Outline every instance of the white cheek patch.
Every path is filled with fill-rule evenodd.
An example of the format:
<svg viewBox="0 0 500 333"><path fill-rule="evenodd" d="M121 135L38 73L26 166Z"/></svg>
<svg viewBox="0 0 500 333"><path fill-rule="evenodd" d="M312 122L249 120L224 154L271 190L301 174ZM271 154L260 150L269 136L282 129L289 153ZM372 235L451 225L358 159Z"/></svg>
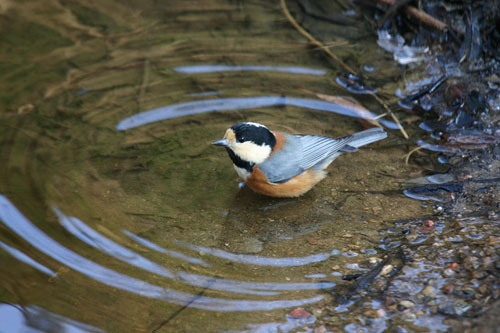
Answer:
<svg viewBox="0 0 500 333"><path fill-rule="evenodd" d="M248 141L241 143L236 143L231 147L235 153L242 159L249 162L258 164L263 162L267 158L270 156L272 150L271 147L265 144L261 145L258 145L250 141Z"/></svg>
<svg viewBox="0 0 500 333"><path fill-rule="evenodd" d="M238 175L242 180L246 181L251 174L250 172L243 168L241 168L233 164L233 166L235 170Z"/></svg>

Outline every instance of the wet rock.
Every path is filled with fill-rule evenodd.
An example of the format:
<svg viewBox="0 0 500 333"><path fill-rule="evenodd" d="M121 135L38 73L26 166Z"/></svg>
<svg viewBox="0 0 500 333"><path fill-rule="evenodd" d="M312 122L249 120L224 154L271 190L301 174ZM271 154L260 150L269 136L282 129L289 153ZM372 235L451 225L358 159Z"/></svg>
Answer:
<svg viewBox="0 0 500 333"><path fill-rule="evenodd" d="M380 273L383 276L387 275L392 271L394 267L391 265L385 265L382 269Z"/></svg>
<svg viewBox="0 0 500 333"><path fill-rule="evenodd" d="M322 326L317 327L312 331L315 333L323 333L327 332L327 331L324 325L320 325Z"/></svg>
<svg viewBox="0 0 500 333"><path fill-rule="evenodd" d="M417 318L416 314L415 313L407 312L405 313L403 313L401 317L403 321L411 322L415 321Z"/></svg>
<svg viewBox="0 0 500 333"><path fill-rule="evenodd" d="M398 305L398 309L402 309L400 311L407 309L410 309L415 307L415 305L412 301L406 300L401 300Z"/></svg>
<svg viewBox="0 0 500 333"><path fill-rule="evenodd" d="M498 213L492 210L488 211L487 215L488 219L493 220L498 218Z"/></svg>
<svg viewBox="0 0 500 333"><path fill-rule="evenodd" d="M426 286L422 291L421 293L425 296L432 297L436 295L436 291L434 287L430 286Z"/></svg>
<svg viewBox="0 0 500 333"><path fill-rule="evenodd" d="M386 311L383 309L379 309L375 312L377 312L377 316L379 317L383 317L386 316Z"/></svg>
<svg viewBox="0 0 500 333"><path fill-rule="evenodd" d="M479 258L471 256L464 259L464 266L466 270L470 271L474 271L478 269L480 266Z"/></svg>
<svg viewBox="0 0 500 333"><path fill-rule="evenodd" d="M372 266L373 266L381 262L383 260L380 258L374 257L370 257L368 260L369 264Z"/></svg>
<svg viewBox="0 0 500 333"><path fill-rule="evenodd" d="M488 276L488 272L481 270L477 271L475 271L472 276L473 276L474 279L476 279L480 280L486 278Z"/></svg>
<svg viewBox="0 0 500 333"><path fill-rule="evenodd" d="M455 275L455 273L453 269L449 268L446 269L442 272L445 277L450 277Z"/></svg>
<svg viewBox="0 0 500 333"><path fill-rule="evenodd" d="M471 305L464 301L460 300L459 300L452 303L446 303L439 306L438 311L440 313L446 315L457 316L461 316L465 314L471 307Z"/></svg>
<svg viewBox="0 0 500 333"><path fill-rule="evenodd" d="M387 309L391 312L393 312L395 311L397 307L397 303L394 297L386 297L385 301L385 305Z"/></svg>
<svg viewBox="0 0 500 333"><path fill-rule="evenodd" d="M474 290L467 288L462 288L460 289L456 289L452 291L454 295L465 298L470 298L474 296Z"/></svg>
<svg viewBox="0 0 500 333"><path fill-rule="evenodd" d="M454 288L452 285L448 285L443 288L443 292L446 294L451 294L449 293L453 292Z"/></svg>
<svg viewBox="0 0 500 333"><path fill-rule="evenodd" d="M289 315L293 318L298 319L307 318L311 316L311 314L303 308L302 307L298 307L290 312Z"/></svg>
<svg viewBox="0 0 500 333"><path fill-rule="evenodd" d="M377 310L369 309L365 311L364 310L363 315L366 317L374 319L379 317L379 314Z"/></svg>

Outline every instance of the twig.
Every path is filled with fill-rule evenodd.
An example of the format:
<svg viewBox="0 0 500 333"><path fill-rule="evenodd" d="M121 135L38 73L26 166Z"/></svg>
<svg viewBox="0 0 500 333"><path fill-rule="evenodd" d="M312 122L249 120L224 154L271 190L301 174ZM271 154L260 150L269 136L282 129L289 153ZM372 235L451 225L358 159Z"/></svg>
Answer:
<svg viewBox="0 0 500 333"><path fill-rule="evenodd" d="M405 156L405 164L407 165L409 164L409 160L411 156L413 153L418 151L422 149L423 149L423 147L419 147L421 146L417 147L413 149L408 153Z"/></svg>
<svg viewBox="0 0 500 333"><path fill-rule="evenodd" d="M391 117L398 126L401 132L405 139L409 139L409 137L407 133L397 118L392 111L387 105L379 96L372 92L369 94L374 97L376 101L382 105L382 106Z"/></svg>
<svg viewBox="0 0 500 333"><path fill-rule="evenodd" d="M334 60L340 64L345 70L351 73L356 74L356 72L346 64L338 57L327 47L313 36L306 31L298 24L289 11L286 5L286 0L281 0L281 5L284 13L287 18L292 25L304 36L312 42L316 46L321 49L326 53Z"/></svg>
<svg viewBox="0 0 500 333"><path fill-rule="evenodd" d="M286 0L281 0L281 5L284 13L287 18L292 25L304 36L312 43L316 46L320 48L326 53L334 60L338 63L347 71L353 74L357 75L356 71L355 71L350 67L346 64L338 57L327 47L321 42L302 28L296 21L290 13L286 5ZM391 117L398 126L401 132L405 139L409 139L408 135L399 121L392 111L387 105L379 96L374 93L369 94L374 97L377 102L382 105L382 106Z"/></svg>
<svg viewBox="0 0 500 333"><path fill-rule="evenodd" d="M430 95L431 94L438 88L447 80L447 76L446 75L442 75L441 77L434 82L424 87L423 89L412 95L408 96L401 101L404 103L409 103L420 98L425 95L429 94Z"/></svg>
<svg viewBox="0 0 500 333"><path fill-rule="evenodd" d="M412 16L423 23L436 29L442 31L446 31L448 28L447 24L435 18L423 11L419 9L412 6L405 6L404 11L410 16ZM394 6L397 0L377 0L378 2Z"/></svg>

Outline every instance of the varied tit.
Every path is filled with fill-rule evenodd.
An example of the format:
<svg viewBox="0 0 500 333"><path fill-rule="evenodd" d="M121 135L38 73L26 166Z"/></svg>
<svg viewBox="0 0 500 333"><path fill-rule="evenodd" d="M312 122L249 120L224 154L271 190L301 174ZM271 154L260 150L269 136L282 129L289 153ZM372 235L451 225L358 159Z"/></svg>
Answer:
<svg viewBox="0 0 500 333"><path fill-rule="evenodd" d="M330 163L344 152L356 152L357 148L386 138L388 134L382 129L377 127L340 138L335 138L307 135L294 135L281 132L270 131L266 126L253 122L243 122L234 125L227 130L223 139L213 142L214 145L224 146L233 162L234 167L237 173L253 191L273 197L297 197L307 192L316 184L326 177L326 169Z"/></svg>

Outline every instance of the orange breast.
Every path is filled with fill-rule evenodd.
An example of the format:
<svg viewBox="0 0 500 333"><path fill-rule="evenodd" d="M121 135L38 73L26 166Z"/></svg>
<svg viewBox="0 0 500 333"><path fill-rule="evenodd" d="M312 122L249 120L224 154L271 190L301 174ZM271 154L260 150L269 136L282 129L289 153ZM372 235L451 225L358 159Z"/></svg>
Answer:
<svg viewBox="0 0 500 333"><path fill-rule="evenodd" d="M307 192L320 181L326 177L326 171L314 172L310 169L309 169L298 175L283 183L270 183L264 173L254 166L254 170L245 183L253 190L258 193L274 197L297 197Z"/></svg>

